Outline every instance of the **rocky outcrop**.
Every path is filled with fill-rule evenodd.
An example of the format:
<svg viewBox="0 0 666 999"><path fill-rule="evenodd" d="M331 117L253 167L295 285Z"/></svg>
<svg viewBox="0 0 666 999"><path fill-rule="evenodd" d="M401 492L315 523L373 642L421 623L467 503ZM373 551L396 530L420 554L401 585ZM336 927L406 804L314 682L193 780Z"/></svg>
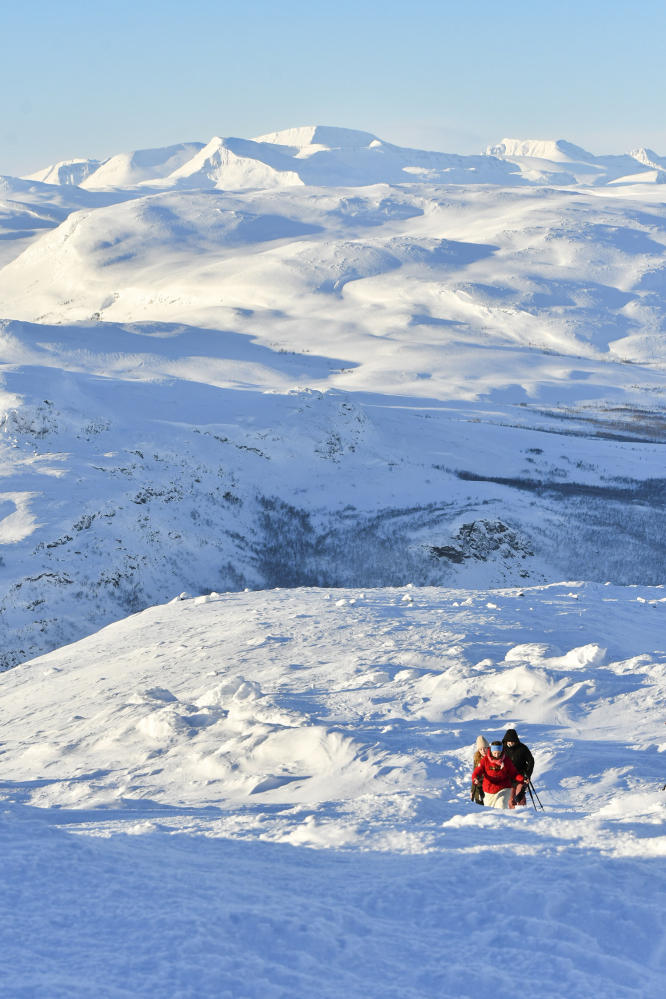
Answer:
<svg viewBox="0 0 666 999"><path fill-rule="evenodd" d="M517 532L498 520L480 519L462 525L452 537L454 545L430 547L432 557L438 559L444 558L455 564L464 564L466 560L475 560L483 562L496 558L509 559L524 559L535 555L529 543Z"/></svg>

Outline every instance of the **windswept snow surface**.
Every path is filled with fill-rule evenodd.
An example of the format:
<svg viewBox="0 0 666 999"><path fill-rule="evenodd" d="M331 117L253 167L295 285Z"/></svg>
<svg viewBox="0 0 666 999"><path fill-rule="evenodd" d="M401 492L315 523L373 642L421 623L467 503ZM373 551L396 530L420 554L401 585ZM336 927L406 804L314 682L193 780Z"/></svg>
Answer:
<svg viewBox="0 0 666 999"><path fill-rule="evenodd" d="M1 815L5 988L11 996L88 997L376 997L599 997L655 999L663 994L665 810L662 757L666 669L664 588L627 588L569 582L523 589L465 590L408 587L374 590L297 589L188 598L147 610L77 643L18 667L3 677ZM469 779L474 740L479 731L493 739L515 725L536 756L535 784L546 811L496 812L469 802Z"/></svg>
<svg viewBox="0 0 666 999"><path fill-rule="evenodd" d="M564 141L505 140L477 158L402 149L365 132L316 125L244 139L228 137L58 164L24 179L0 178L0 713L3 945L11 997L273 999L474 999L526 997L657 999L664 981L664 727L666 504L666 187L666 160L649 149L598 157ZM491 812L467 800L475 735L497 736L513 724L537 753L536 782L547 811Z"/></svg>

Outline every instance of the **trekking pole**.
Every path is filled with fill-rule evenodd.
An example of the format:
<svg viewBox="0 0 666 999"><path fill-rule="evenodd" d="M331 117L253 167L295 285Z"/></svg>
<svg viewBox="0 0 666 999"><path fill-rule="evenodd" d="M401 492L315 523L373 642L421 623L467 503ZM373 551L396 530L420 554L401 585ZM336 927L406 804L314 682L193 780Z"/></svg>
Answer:
<svg viewBox="0 0 666 999"><path fill-rule="evenodd" d="M530 795L531 801L536 812L538 810L537 809L532 792L532 790L529 784L527 784L527 789Z"/></svg>
<svg viewBox="0 0 666 999"><path fill-rule="evenodd" d="M537 793L530 781L528 785L531 795L533 790L533 792L539 805L541 808L541 810L545 811L544 807L541 802Z"/></svg>

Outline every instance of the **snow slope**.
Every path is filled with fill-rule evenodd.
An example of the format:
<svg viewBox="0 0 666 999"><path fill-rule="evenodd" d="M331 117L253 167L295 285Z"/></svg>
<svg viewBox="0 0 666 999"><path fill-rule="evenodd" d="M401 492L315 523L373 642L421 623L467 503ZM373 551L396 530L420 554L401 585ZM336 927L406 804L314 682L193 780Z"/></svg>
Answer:
<svg viewBox="0 0 666 999"><path fill-rule="evenodd" d="M147 149L117 154L103 161L92 159L75 159L60 162L29 175L25 179L51 184L76 185L89 190L105 189L113 191L131 188L141 183L168 176L197 154L204 144L200 142L191 142L153 149Z"/></svg>
<svg viewBox="0 0 666 999"><path fill-rule="evenodd" d="M45 229L55 228L73 212L85 207L96 208L136 196L129 192L101 193L88 193L58 173L59 180L53 177L45 183L38 179L24 179L0 176L0 268L23 252L29 245L43 235ZM52 167L38 175L49 175ZM62 168L80 161L71 161Z"/></svg>
<svg viewBox="0 0 666 999"><path fill-rule="evenodd" d="M26 177L25 180L32 180L47 184L80 186L93 173L99 168L101 161L92 159L79 159L63 161L53 164Z"/></svg>
<svg viewBox="0 0 666 999"><path fill-rule="evenodd" d="M520 996L660 997L664 972L663 861L666 844L658 722L664 711L666 653L659 649L666 603L663 589L564 584L489 592L408 587L367 591L304 589L206 596L157 606L4 675L2 700L3 766L3 897L7 986L15 995L97 996L409 997L516 995L516 964L539 970L520 979ZM535 784L546 811L489 812L469 802L470 764L476 734L496 737L514 725L536 755Z"/></svg>
<svg viewBox="0 0 666 999"><path fill-rule="evenodd" d="M379 337L404 337L413 324L439 326L437 337L461 336L485 347L545 349L600 360L662 361L663 279L666 263L666 215L662 205L581 192L485 188L452 190L429 186L403 188L380 185L356 190L303 188L231 194L214 191L159 194L77 213L0 271L0 292L4 317L52 323L96 317L117 321L158 320L197 322L218 327L230 321L229 309L252 310L247 330L290 325L294 344L355 340L351 360L363 361L362 344ZM457 387L446 390L469 397L478 393Z"/></svg>
<svg viewBox="0 0 666 999"><path fill-rule="evenodd" d="M115 189L124 189L168 176L177 170L199 152L205 144L198 142L188 142L161 148L142 150L114 155L103 162L82 181L81 186L90 190L110 188Z"/></svg>
<svg viewBox="0 0 666 999"><path fill-rule="evenodd" d="M2 608L3 664L7 666L87 634L105 623L187 589L195 592L281 585L393 585L408 582L493 586L560 579L584 564L587 577L600 581L658 583L664 581L662 371L614 362L565 361L560 357L527 350L524 356L546 397L589 387L573 364L583 365L602 399L612 394L615 404L517 406L509 401L441 401L457 376L462 381L469 361L457 340L427 338L441 326L410 326L411 350L449 365L448 381L425 393L417 371L397 389L391 367L395 341L376 360L374 391L348 385L358 369L342 354L295 352L242 333L163 323L55 325L5 323L2 338L4 388L0 469L3 479L0 537L4 540Z"/></svg>

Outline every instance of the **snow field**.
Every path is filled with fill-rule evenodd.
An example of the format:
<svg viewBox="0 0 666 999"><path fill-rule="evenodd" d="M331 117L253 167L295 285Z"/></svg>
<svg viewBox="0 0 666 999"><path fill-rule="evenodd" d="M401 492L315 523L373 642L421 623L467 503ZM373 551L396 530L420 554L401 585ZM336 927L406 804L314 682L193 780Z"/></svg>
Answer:
<svg viewBox="0 0 666 999"><path fill-rule="evenodd" d="M658 997L663 979L664 776L659 770L666 684L666 651L658 651L666 607L660 589L570 583L490 592L410 587L376 590L285 589L180 599L144 611L76 643L17 667L2 677L2 815L5 947L13 996L195 997L403 997L515 995L518 963L521 996ZM514 724L536 755L535 784L547 811L495 812L468 801L473 743L479 731L492 739Z"/></svg>
<svg viewBox="0 0 666 999"><path fill-rule="evenodd" d="M548 791L549 813L535 828L546 829L559 813L575 824L579 810L618 819L618 799L639 816L653 787L652 758L666 746L655 741L655 716L663 707L664 652L657 650L666 607L661 588L627 588L571 583L493 592L494 605L483 592L424 589L351 591L333 601L320 589L214 595L173 601L112 625L82 641L17 667L3 677L3 774L27 786L32 804L48 807L107 807L145 800L153 806L208 806L228 802L301 804L329 800L352 802L367 796L424 795L455 803L454 816L468 803L469 745L489 724L493 733L517 723L540 751L535 780ZM605 751L621 754L621 767L604 767L602 778L569 769L577 757L594 769ZM496 822L496 815L473 807L463 822ZM645 842L648 855L665 841ZM620 739L627 747L608 748ZM646 604L643 593L660 603ZM643 647L634 648L638 631Z"/></svg>
<svg viewBox="0 0 666 999"><path fill-rule="evenodd" d="M663 357L656 319L663 309L664 207L582 191L378 185L364 188L307 188L229 193L192 191L149 195L74 213L0 271L4 315L9 318L54 323L100 319L122 322L175 321L252 334L267 346L278 338L287 349L307 349L327 355L332 341L349 361L354 389L466 400L513 384L523 386L522 400L544 398L542 384L559 391L552 401L604 397L599 388L627 380L607 362L628 361L651 364ZM543 350L602 364L588 375L587 396L571 380L564 361L542 355ZM443 362L433 352L444 346L460 360ZM494 363L478 367L479 350L495 354ZM419 384L419 371L431 374L427 385ZM424 366L409 370L417 358Z"/></svg>
<svg viewBox="0 0 666 999"><path fill-rule="evenodd" d="M597 854L536 856L503 852L491 836L481 848L456 855L306 851L290 845L171 834L163 829L108 837L79 836L13 809L1 817L3 898L13 904L4 919L5 988L18 999L68 999L150 997L156 999L281 999L316 995L328 999L419 999L449 995L469 999L524 997L658 999L663 989L663 872L650 860L609 859ZM491 922L505 917L502 927Z"/></svg>

